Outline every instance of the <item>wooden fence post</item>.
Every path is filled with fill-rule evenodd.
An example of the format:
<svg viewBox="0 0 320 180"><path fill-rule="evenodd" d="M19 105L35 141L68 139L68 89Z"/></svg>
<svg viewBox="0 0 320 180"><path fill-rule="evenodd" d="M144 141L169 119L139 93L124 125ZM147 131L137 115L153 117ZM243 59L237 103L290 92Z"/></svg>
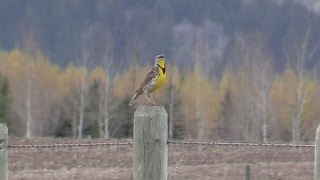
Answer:
<svg viewBox="0 0 320 180"><path fill-rule="evenodd" d="M316 131L315 144L315 163L314 176L314 180L320 180L320 125L319 125Z"/></svg>
<svg viewBox="0 0 320 180"><path fill-rule="evenodd" d="M168 115L164 108L159 106L140 106L136 111L134 115L134 130L133 159L133 180L167 180L168 149L167 141L168 133Z"/></svg>
<svg viewBox="0 0 320 180"><path fill-rule="evenodd" d="M8 153L7 149L8 143L8 129L5 123L0 123L0 180L8 180Z"/></svg>
<svg viewBox="0 0 320 180"><path fill-rule="evenodd" d="M247 165L246 168L246 180L250 180L251 175L250 170L250 165Z"/></svg>

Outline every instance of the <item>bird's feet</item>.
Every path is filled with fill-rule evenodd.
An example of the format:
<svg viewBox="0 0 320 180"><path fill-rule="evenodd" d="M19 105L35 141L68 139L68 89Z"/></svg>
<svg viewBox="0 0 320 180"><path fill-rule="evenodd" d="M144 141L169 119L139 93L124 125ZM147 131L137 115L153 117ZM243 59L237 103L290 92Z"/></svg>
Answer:
<svg viewBox="0 0 320 180"><path fill-rule="evenodd" d="M146 105L151 106L158 106L158 104L150 102Z"/></svg>

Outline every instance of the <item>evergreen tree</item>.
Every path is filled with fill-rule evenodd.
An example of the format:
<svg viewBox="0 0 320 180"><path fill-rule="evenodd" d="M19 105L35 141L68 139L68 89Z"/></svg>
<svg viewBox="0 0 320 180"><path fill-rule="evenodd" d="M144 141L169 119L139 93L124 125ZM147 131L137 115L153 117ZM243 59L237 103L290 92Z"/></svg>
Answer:
<svg viewBox="0 0 320 180"><path fill-rule="evenodd" d="M3 76L0 73L0 123L6 123L6 124L10 123L10 108L11 102L10 95L9 84L7 78Z"/></svg>

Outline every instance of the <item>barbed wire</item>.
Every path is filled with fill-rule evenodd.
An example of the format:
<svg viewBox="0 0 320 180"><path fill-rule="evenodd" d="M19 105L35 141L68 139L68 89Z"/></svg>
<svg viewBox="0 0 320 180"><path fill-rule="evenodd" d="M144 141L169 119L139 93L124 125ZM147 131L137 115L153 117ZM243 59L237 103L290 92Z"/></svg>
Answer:
<svg viewBox="0 0 320 180"><path fill-rule="evenodd" d="M134 143L132 142L105 142L101 143L71 143L47 144L33 144L15 145L8 145L8 149L21 149L40 148L53 148L51 149L60 148L68 148L87 147L95 147L114 146L124 146L131 145Z"/></svg>
<svg viewBox="0 0 320 180"><path fill-rule="evenodd" d="M226 146L247 147L269 147L290 148L314 148L315 146L316 145L311 145L289 144L276 144L254 143L232 142L225 142L203 141L182 141L168 140L167 142L170 146L170 144L175 145L192 145L213 146ZM47 148L51 149L62 148L67 148L88 147L95 147L116 146L132 146L133 142L131 141L127 141L129 142L113 142L91 143L70 143L38 144L24 144L12 145L8 145L8 149L34 149Z"/></svg>
<svg viewBox="0 0 320 180"><path fill-rule="evenodd" d="M216 146L241 146L266 147L277 147L300 148L313 148L316 146L314 145L309 145L291 144L277 144L259 143L252 143L234 142L223 142L197 141L176 141L168 140L168 144L183 145L197 145Z"/></svg>

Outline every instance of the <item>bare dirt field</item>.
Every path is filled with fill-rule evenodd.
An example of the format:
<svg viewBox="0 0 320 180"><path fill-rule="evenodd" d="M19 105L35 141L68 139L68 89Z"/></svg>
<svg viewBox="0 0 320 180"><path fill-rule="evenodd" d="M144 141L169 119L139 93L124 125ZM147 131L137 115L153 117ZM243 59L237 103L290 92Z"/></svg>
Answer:
<svg viewBox="0 0 320 180"><path fill-rule="evenodd" d="M169 163L168 180L242 180L246 179L246 168L250 165L250 180L309 180L313 179L314 155L314 148L262 147L245 147L231 146L169 145ZM132 146L126 146L82 147L77 148L15 149L9 149L9 180L74 180L130 180L132 171ZM9 145L20 144L40 144L63 143L73 143L102 142L105 140L97 139L59 139L47 138L27 139L9 138Z"/></svg>

